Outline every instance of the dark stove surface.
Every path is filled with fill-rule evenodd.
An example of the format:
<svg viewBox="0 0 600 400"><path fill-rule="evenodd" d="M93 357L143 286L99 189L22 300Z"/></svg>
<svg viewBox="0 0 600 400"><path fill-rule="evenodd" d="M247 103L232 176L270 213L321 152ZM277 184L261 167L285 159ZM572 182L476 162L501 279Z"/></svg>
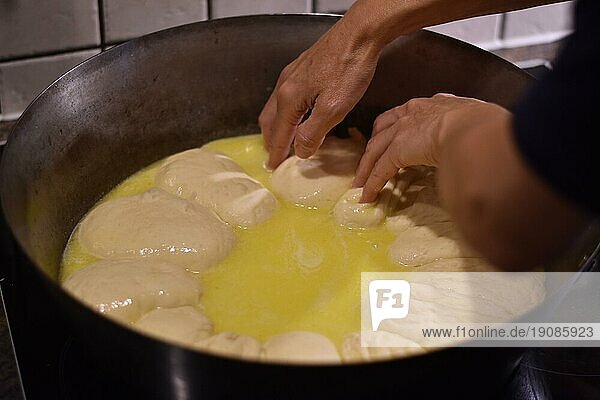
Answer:
<svg viewBox="0 0 600 400"><path fill-rule="evenodd" d="M24 398L19 372L13 347L7 319L0 291L0 322L0 399L19 399Z"/></svg>
<svg viewBox="0 0 600 400"><path fill-rule="evenodd" d="M4 301L0 305L0 399L20 400L25 398L23 388L28 400L77 399L93 400L98 399L135 398L135 395L120 392L120 388L114 386L99 367L91 363L83 348L71 334L65 322L57 319L52 311L36 300L35 289L18 285L25 280L10 266L15 264L7 231L0 213L0 292ZM548 349L536 348L526 352L504 393L474 394L474 398L482 399L495 398L511 400L590 399L600 399L600 348L558 348ZM536 77L545 71L545 65L540 65L527 70ZM17 356L16 360L13 351L13 345Z"/></svg>

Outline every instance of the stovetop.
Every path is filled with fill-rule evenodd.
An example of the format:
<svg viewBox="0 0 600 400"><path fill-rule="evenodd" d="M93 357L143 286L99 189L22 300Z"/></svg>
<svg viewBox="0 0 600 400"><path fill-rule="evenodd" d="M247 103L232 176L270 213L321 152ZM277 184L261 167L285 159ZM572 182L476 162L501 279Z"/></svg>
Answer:
<svg viewBox="0 0 600 400"><path fill-rule="evenodd" d="M14 255L7 230L0 212L0 292L2 299L0 306L0 399L18 400L27 398L31 400L42 399L95 399L120 398L117 388L112 387L100 370L91 364L83 348L72 335L65 321L58 319L52 309L36 300L36 287L19 286L27 277L19 276L19 272L9 267L14 264ZM600 348L536 348L527 350L520 364L514 372L511 380L505 389L505 393L481 394L480 399L494 398L517 400L584 399L600 399ZM534 76L545 71L546 66L540 65L528 69Z"/></svg>

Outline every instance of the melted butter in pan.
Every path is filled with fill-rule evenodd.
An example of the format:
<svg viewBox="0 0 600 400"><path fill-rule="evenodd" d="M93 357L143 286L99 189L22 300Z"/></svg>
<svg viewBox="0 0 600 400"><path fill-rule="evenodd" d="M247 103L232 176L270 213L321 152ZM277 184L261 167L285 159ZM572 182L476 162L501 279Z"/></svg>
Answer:
<svg viewBox="0 0 600 400"><path fill-rule="evenodd" d="M238 243L233 252L217 266L196 275L205 288L201 301L204 311L215 327L215 332L234 332L264 340L273 335L290 331L313 331L323 334L339 345L345 336L360 329L360 273L364 271L398 271L400 267L389 260L386 253L395 236L383 226L366 230L350 230L336 223L329 210L299 207L279 199L279 205L272 218L258 225L243 229L237 227ZM271 190L271 173L263 167L267 156L259 134L218 140L207 144L205 148L223 153L238 163L246 173ZM100 202L140 193L154 187L154 178L161 162L157 162L132 175L104 197ZM61 276L62 281L75 271L97 259L82 251L75 232L65 251Z"/></svg>

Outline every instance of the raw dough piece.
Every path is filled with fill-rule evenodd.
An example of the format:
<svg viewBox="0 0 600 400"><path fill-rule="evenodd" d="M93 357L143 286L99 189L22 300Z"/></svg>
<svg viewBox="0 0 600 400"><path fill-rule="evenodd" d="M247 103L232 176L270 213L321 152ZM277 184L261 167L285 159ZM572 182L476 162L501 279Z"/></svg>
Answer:
<svg viewBox="0 0 600 400"><path fill-rule="evenodd" d="M425 347L454 345L468 339L451 337L445 338L424 337L422 328L445 328L473 323L498 323L511 321L527 312L542 302L545 296L544 277L543 273L474 272L422 273L411 274L408 278L411 287L410 300L410 311L407 317L402 319L390 319L382 321L379 329L397 334L414 341Z"/></svg>
<svg viewBox="0 0 600 400"><path fill-rule="evenodd" d="M430 225L438 223L451 221L450 215L444 210L440 206L436 191L433 187L426 186L418 190L413 204L397 212L396 215L388 217L386 221L386 226L394 232L399 233L411 227L418 226Z"/></svg>
<svg viewBox="0 0 600 400"><path fill-rule="evenodd" d="M363 188L353 188L348 190L338 201L335 206L333 211L334 217L339 224L352 228L367 228L380 225L393 211L402 200L405 193L413 181L424 176L425 170L419 167L401 169L399 173L390 179L383 188L376 201L369 203L359 203L362 194Z"/></svg>
<svg viewBox="0 0 600 400"><path fill-rule="evenodd" d="M145 333L163 340L170 341L182 344L191 344L197 341L207 338L211 335L213 328L211 321L201 312L192 306L184 306L175 308L158 308L144 315L134 325L135 328Z"/></svg>
<svg viewBox="0 0 600 400"><path fill-rule="evenodd" d="M232 229L220 220L212 211L192 204L158 189L152 189L141 194L108 201L93 209L80 223L78 235L82 248L87 252L100 258L119 259L157 259L184 266L192 270L198 271L215 265L227 256L235 245L236 237Z"/></svg>
<svg viewBox="0 0 600 400"><path fill-rule="evenodd" d="M436 260L441 259L464 257L474 257L475 255L467 246L463 244L453 223L449 222L445 222L426 226L412 227L404 231L399 233L394 241L390 246L388 253L391 260L402 265L412 267L418 266L432 262Z"/></svg>
<svg viewBox="0 0 600 400"><path fill-rule="evenodd" d="M126 323L135 321L143 315L157 307L176 307L197 304L202 291L201 285L194 276L179 266L155 260L103 260L91 264L73 273L63 284L64 288L71 294L85 303L110 317Z"/></svg>
<svg viewBox="0 0 600 400"><path fill-rule="evenodd" d="M202 350L222 355L251 359L258 359L261 351L261 345L259 341L252 337L228 332L223 332L200 341L195 344L196 347Z"/></svg>
<svg viewBox="0 0 600 400"><path fill-rule="evenodd" d="M340 362L340 358L333 343L326 337L317 333L300 331L294 331L272 336L264 343L262 356L265 360L293 363L336 363Z"/></svg>
<svg viewBox="0 0 600 400"><path fill-rule="evenodd" d="M272 174L272 187L277 194L289 202L306 207L326 207L331 208L350 186L364 149L364 140L359 132L355 138L343 139L331 136L326 137L318 151L308 159L303 159L293 156L284 161Z"/></svg>
<svg viewBox="0 0 600 400"><path fill-rule="evenodd" d="M393 194L394 184L391 179L383 188L380 197L377 201L369 203L359 203L364 188L353 188L348 190L335 205L333 212L336 222L349 228L368 228L380 225L385 219L389 211L389 202Z"/></svg>
<svg viewBox="0 0 600 400"><path fill-rule="evenodd" d="M227 223L244 227L255 225L271 217L277 206L276 200L272 193L264 187L261 183L247 175L234 161L227 157L209 150L200 148L186 151L168 157L157 172L155 180L157 186L171 193L212 209Z"/></svg>
<svg viewBox="0 0 600 400"><path fill-rule="evenodd" d="M383 331L377 331L375 332L363 332L362 334L369 336L365 339L365 343L371 345L377 345L378 347L366 347L361 346L361 333L357 332L346 337L342 345L342 358L344 362L350 362L371 361L384 359L408 357L418 354L422 354L425 350L415 342L392 333Z"/></svg>
<svg viewBox="0 0 600 400"><path fill-rule="evenodd" d="M448 259L440 259L417 267L416 270L420 272L490 272L497 271L482 258L450 258Z"/></svg>

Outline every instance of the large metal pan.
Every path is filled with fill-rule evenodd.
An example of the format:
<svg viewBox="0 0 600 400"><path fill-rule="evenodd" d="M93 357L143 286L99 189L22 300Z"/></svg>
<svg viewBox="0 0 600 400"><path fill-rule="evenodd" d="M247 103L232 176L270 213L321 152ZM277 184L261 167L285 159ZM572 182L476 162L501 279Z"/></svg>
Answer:
<svg viewBox="0 0 600 400"><path fill-rule="evenodd" d="M441 393L450 396L489 398L499 394L520 357L521 350L461 348L439 351L418 357L358 365L326 366L291 366L240 361L196 352L145 337L103 318L66 294L56 282L62 251L73 228L88 209L110 189L133 172L165 156L222 137L258 132L257 117L282 68L329 29L339 17L310 15L244 17L203 22L162 31L122 44L81 64L56 81L28 107L11 134L2 159L1 199L6 218L21 250L18 269L40 285L43 301L54 305L55 318L66 319L82 340L99 367L114 370L114 383L121 393L135 393L132 398L192 398L241 396L263 398L320 396L389 395L425 397ZM470 45L425 30L398 39L386 49L367 94L345 122L368 131L377 113L417 96L430 96L440 91L475 97L511 108L531 78L512 64Z"/></svg>

